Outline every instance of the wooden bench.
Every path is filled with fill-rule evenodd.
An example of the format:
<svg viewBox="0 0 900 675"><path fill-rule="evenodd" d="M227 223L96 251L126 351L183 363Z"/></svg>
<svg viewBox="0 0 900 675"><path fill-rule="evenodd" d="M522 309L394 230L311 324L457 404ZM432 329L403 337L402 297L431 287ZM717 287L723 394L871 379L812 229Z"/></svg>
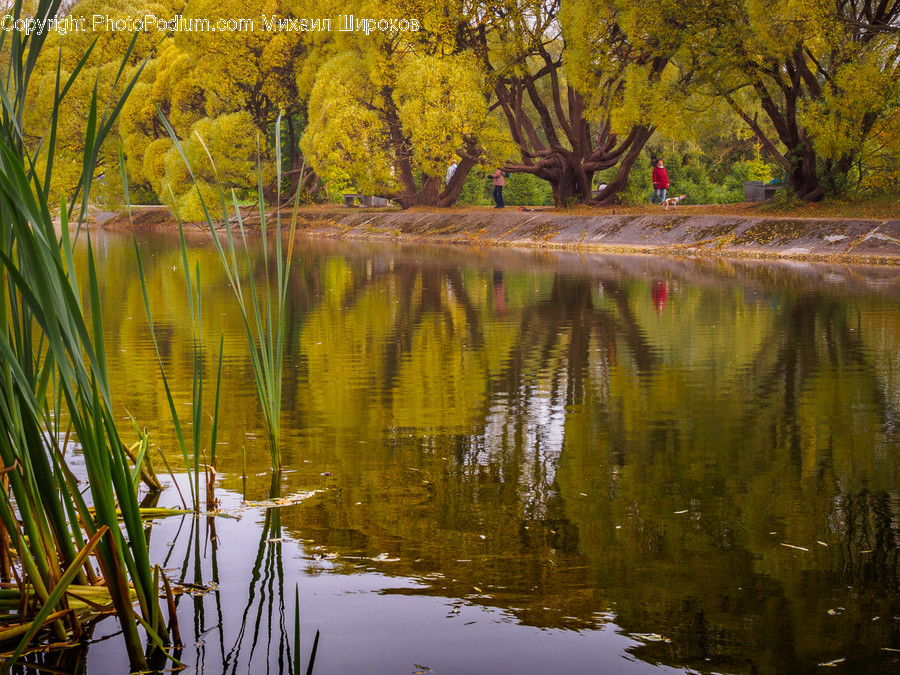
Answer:
<svg viewBox="0 0 900 675"><path fill-rule="evenodd" d="M776 195L776 193L782 189L782 185L763 185L763 200L767 200L770 199Z"/></svg>
<svg viewBox="0 0 900 675"><path fill-rule="evenodd" d="M745 197L745 202L757 202L767 200L775 196L777 192L784 187L779 184L766 184L761 181L748 181L744 183Z"/></svg>

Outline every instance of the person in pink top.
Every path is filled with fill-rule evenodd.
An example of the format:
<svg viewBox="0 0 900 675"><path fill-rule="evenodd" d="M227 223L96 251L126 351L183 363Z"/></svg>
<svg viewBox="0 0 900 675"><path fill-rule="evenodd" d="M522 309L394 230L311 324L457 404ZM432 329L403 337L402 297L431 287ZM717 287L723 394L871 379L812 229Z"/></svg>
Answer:
<svg viewBox="0 0 900 675"><path fill-rule="evenodd" d="M662 204L666 198L667 189L669 188L669 181L667 172L664 166L663 160L659 159L654 168L652 174L652 178L654 193L650 203L658 203Z"/></svg>
<svg viewBox="0 0 900 675"><path fill-rule="evenodd" d="M493 197L496 208L504 208L505 206L503 195L503 189L505 185L505 178L504 173L499 167L492 175L494 188L493 189Z"/></svg>

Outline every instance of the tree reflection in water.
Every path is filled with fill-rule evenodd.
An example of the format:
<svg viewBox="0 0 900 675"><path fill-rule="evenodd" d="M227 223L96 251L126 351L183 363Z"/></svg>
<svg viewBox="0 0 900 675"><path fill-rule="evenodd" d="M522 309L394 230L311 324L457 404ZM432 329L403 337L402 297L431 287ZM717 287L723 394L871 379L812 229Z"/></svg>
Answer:
<svg viewBox="0 0 900 675"><path fill-rule="evenodd" d="M900 286L892 274L862 269L674 259L578 256L508 251L410 249L304 241L291 286L289 358L293 374L285 379L285 490L326 490L314 500L265 515L244 603L240 630L218 637L219 659L236 673L251 656L276 666L291 659L282 592L286 574L277 538L303 539L306 550L333 554L336 573L370 570L419 582L401 593L455 599L505 613L521 626L590 631L612 621L627 634L665 637L644 640L630 652L644 661L705 670L802 671L838 657L863 668L897 665L886 648L900 648L897 550L900 513L897 416L900 409ZM232 449L246 444L251 467L265 460L244 361L230 338L231 320L226 309L203 334L226 333L226 390L220 434ZM141 362L142 342L127 318L136 297L129 281L120 281L120 338L132 364ZM121 389L134 395L136 418L152 417L162 393L124 375ZM241 456L220 450L222 488L240 490ZM188 362L176 309L172 310L168 369ZM163 294L166 254L160 249L157 272ZM202 639L211 628L198 618L195 634ZM264 496L266 488L258 481L248 489ZM194 545L195 560L207 554Z"/></svg>

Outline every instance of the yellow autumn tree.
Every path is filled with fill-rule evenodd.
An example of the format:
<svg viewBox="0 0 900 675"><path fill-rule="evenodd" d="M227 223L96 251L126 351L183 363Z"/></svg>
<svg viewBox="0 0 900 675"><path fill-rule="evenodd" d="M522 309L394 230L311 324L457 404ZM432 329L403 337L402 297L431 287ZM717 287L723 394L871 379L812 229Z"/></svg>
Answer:
<svg viewBox="0 0 900 675"><path fill-rule="evenodd" d="M318 172L324 174L336 167L346 172L359 190L395 199L404 207L419 205L446 206L457 200L467 174L476 166L488 167L502 161L512 151L507 137L488 107L489 84L477 57L454 40L455 26L464 19L441 2L422 0L412 3L351 2L346 11L360 17L377 16L396 21L416 19L420 30L377 30L369 35L356 31L339 34L330 46L331 56L317 71L309 104L312 120L302 140L302 148ZM451 159L459 159L458 170L448 185L442 186L442 178Z"/></svg>
<svg viewBox="0 0 900 675"><path fill-rule="evenodd" d="M239 193L256 191L258 162L263 168L264 186L268 197L276 192L274 158L271 142L276 119L283 117L284 171L296 187L300 181L299 135L307 120L306 95L302 89L308 43L321 38L303 31L279 30L280 22L299 14L306 16L317 14L313 3L287 3L271 0L258 6L238 0L195 0L184 8L184 21L206 20L213 27L230 21L235 30L183 31L166 40L148 68L148 77L123 111L122 133L127 155L130 181L147 183L164 203L177 208L182 217L194 219L203 217L195 189L184 167L179 167L161 113L176 135L187 146L202 148L197 136L207 142L225 188L235 188ZM200 192L207 192L214 186L210 167L199 169ZM186 150L189 159L208 164L205 154ZM304 173L307 189L317 180L310 170Z"/></svg>
<svg viewBox="0 0 900 675"><path fill-rule="evenodd" d="M98 118L104 115L108 101L120 97L151 53L159 38L148 33L138 33L132 47L133 33L108 28L105 22L93 30L91 22L87 20L81 29L63 33L51 29L35 67L35 77L28 93L29 101L23 121L24 131L31 147L43 150L36 156L39 169L44 166L50 130L48 126L47 110L53 109L57 90L57 70L59 66L59 86L64 87L68 79L80 67L80 72L62 99L57 120L54 169L50 190L52 197L51 202L58 204L60 196L72 194L81 178L81 158L84 152L84 131L88 123L92 99L96 93ZM130 16L141 16L144 12L163 15L174 13L180 3L164 1L141 4L128 0L114 4L108 0L85 0L72 6L68 11L74 16L104 16L114 20ZM120 181L111 179L118 173L118 138L110 136L99 152L94 178L106 177L92 185L92 196L103 201L117 201L121 195Z"/></svg>
<svg viewBox="0 0 900 675"><path fill-rule="evenodd" d="M696 76L710 86L710 94L725 99L758 138L769 156L783 167L791 191L808 202L848 190L854 182L865 182L869 172L864 160L873 154L872 143L886 132L886 122L894 117L900 76L900 7L897 3L841 2L834 0L744 0L737 2L711 2L710 11L720 18L715 31L699 37L694 46Z"/></svg>

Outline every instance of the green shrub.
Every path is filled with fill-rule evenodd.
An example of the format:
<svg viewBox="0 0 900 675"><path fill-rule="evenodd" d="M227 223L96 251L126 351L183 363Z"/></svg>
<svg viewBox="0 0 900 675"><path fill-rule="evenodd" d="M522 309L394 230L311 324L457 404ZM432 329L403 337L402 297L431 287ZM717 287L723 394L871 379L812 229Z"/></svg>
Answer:
<svg viewBox="0 0 900 675"><path fill-rule="evenodd" d="M549 183L530 174L522 173L513 173L506 181L506 186L504 190L504 200L507 205L516 205L531 206L553 204L552 191Z"/></svg>
<svg viewBox="0 0 900 675"><path fill-rule="evenodd" d="M461 206L486 206L491 204L492 180L475 167L468 175L464 184L459 198L456 203Z"/></svg>

